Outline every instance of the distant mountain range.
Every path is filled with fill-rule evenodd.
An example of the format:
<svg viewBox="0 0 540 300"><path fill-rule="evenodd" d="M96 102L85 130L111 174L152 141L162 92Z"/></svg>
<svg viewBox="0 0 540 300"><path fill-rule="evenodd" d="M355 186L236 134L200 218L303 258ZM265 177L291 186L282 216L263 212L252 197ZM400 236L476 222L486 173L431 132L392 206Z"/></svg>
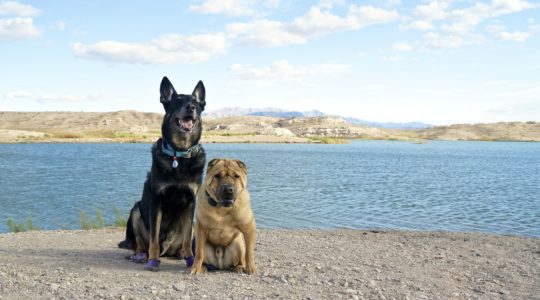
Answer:
<svg viewBox="0 0 540 300"><path fill-rule="evenodd" d="M226 107L206 113L206 116L212 118L219 118L235 116L263 116L281 118L291 118L332 116L317 110L303 111L292 111L276 108L269 107L267 108L250 108L230 107ZM342 118L351 124L390 129L424 129L432 127L434 126L432 125L420 122L407 122L403 123L391 122L380 122L370 121L354 118L338 116Z"/></svg>

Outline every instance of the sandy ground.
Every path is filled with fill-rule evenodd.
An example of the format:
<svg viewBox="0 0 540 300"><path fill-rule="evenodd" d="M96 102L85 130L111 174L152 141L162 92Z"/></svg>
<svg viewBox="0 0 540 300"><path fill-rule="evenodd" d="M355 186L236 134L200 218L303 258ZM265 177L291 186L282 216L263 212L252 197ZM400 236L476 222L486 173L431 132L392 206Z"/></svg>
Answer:
<svg viewBox="0 0 540 300"><path fill-rule="evenodd" d="M477 234L426 232L382 232L343 230L323 231L259 230L255 252L258 271L257 275L242 275L224 271L194 276L188 275L184 261L173 259L162 259L161 271L156 273L143 270L142 266L125 259L129 251L116 248L116 243L123 238L123 230L115 228L87 231L44 231L0 234L0 299L69 299L92 298L123 299L330 299L540 299L540 239Z"/></svg>

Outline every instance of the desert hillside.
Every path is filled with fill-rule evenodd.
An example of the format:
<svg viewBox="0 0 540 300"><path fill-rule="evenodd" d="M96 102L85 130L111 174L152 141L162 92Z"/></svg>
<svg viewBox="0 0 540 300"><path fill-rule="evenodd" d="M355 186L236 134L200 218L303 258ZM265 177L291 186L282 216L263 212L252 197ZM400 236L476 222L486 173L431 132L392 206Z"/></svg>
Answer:
<svg viewBox="0 0 540 300"><path fill-rule="evenodd" d="M126 141L153 141L160 135L162 114L131 111L119 111L116 112L0 112L0 142L78 141ZM344 119L335 117L319 117L291 119L285 119L261 116L239 116L237 117L211 118L204 118L204 133L203 140L210 142L316 142L330 138L369 138L376 139L399 138L388 132L377 128L354 125L347 123Z"/></svg>
<svg viewBox="0 0 540 300"><path fill-rule="evenodd" d="M220 118L204 117L204 127L203 142L277 142L296 143L339 142L345 139L374 139L407 140L415 139L438 140L510 141L540 141L540 122L516 122L485 124L463 124L447 126L441 126L418 130L393 130L352 124L343 118L327 116L282 118L265 116L229 116ZM162 114L131 111L112 112L0 112L0 142L6 143L19 142L152 142L160 135Z"/></svg>
<svg viewBox="0 0 540 300"><path fill-rule="evenodd" d="M461 140L484 141L540 141L540 122L534 122L504 122L485 124L459 124L447 126L439 126L426 129L418 130L402 131L403 135L421 139L438 140Z"/></svg>

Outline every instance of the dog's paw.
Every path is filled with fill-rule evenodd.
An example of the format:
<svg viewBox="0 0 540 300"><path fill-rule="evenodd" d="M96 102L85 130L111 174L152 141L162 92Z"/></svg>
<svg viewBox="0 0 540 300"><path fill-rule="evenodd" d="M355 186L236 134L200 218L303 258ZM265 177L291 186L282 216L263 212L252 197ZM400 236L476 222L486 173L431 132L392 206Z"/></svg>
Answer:
<svg viewBox="0 0 540 300"><path fill-rule="evenodd" d="M207 271L206 265L205 267L204 265L199 268L193 267L191 268L190 275L194 275L206 273Z"/></svg>
<svg viewBox="0 0 540 300"><path fill-rule="evenodd" d="M155 272L159 270L159 266L160 262L158 259L149 259L147 264L144 267L145 270L151 271Z"/></svg>
<svg viewBox="0 0 540 300"><path fill-rule="evenodd" d="M190 259L188 258L193 257L193 254L190 248L189 251L185 251L182 249L180 249L177 254L177 257L180 259Z"/></svg>
<svg viewBox="0 0 540 300"><path fill-rule="evenodd" d="M186 262L186 266L188 267L192 267L194 261L194 257L192 256L185 258Z"/></svg>
<svg viewBox="0 0 540 300"><path fill-rule="evenodd" d="M145 263L147 260L147 253L143 252L138 252L140 253L135 253L135 254L131 256L131 260L136 263Z"/></svg>
<svg viewBox="0 0 540 300"><path fill-rule="evenodd" d="M245 270L246 273L249 274L254 274L256 273L256 269L255 265L252 265L248 264Z"/></svg>
<svg viewBox="0 0 540 300"><path fill-rule="evenodd" d="M240 274L245 272L246 271L244 266L242 265L238 265L234 267L233 270L235 273L239 273Z"/></svg>

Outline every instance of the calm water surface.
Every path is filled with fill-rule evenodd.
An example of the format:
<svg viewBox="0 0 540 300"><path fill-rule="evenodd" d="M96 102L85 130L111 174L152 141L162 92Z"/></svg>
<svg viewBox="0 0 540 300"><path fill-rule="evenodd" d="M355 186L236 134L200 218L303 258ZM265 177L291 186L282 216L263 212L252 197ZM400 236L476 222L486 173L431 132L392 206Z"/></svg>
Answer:
<svg viewBox="0 0 540 300"><path fill-rule="evenodd" d="M208 160L217 157L235 157L247 162L249 170L249 188L258 226L269 228L338 228L476 231L540 237L540 143L444 142L431 142L421 145L404 142L378 141L357 141L344 145L234 144L205 144ZM31 216L35 225L43 229L80 228L78 221L80 210L92 216L94 208L102 209L107 222L112 223L114 219L113 207L118 207L126 216L133 203L139 199L144 181L151 162L150 144L16 144L0 146L0 232L7 232L6 220L10 217L21 222Z"/></svg>

